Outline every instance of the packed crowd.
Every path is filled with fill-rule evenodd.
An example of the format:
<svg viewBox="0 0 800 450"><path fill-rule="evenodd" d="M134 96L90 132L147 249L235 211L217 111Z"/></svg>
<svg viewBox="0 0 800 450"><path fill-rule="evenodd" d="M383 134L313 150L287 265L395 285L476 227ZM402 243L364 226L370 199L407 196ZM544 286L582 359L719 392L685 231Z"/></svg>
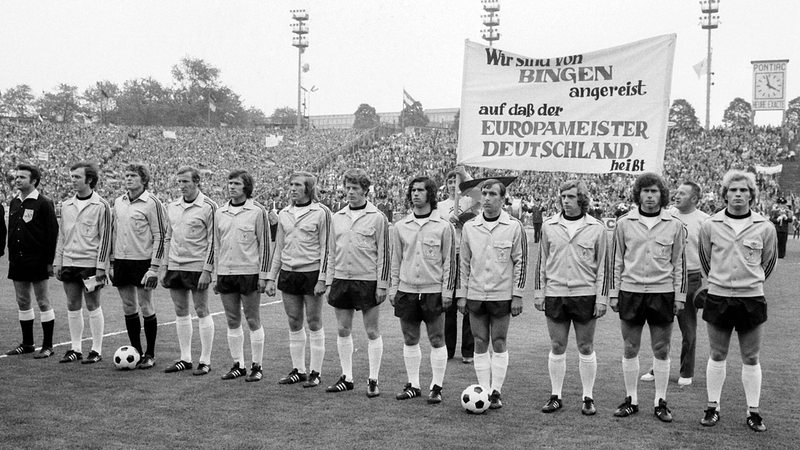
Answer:
<svg viewBox="0 0 800 450"><path fill-rule="evenodd" d="M225 175L231 168L246 168L257 181L254 198L273 209L287 204L283 188L291 171L310 168L319 173L321 200L329 206L340 200L339 176L349 167L364 167L376 181L373 194L376 203L384 202L395 212L406 211L403 185L409 177L424 174L443 185L443 175L456 164L457 133L447 130L423 130L413 133L400 133L373 139L358 139L364 133L356 130L270 131L262 129L178 127L175 139L165 139L162 127L127 127L0 121L0 169L7 177L18 162L32 161L41 166L46 194L60 200L71 195L67 168L72 162L85 159L99 161L103 172L98 192L109 200L119 195L123 187L122 167L133 160L150 164L154 180L149 189L163 200L176 197L177 191L172 175L178 166L192 165L202 170L204 188L213 199L224 200ZM714 129L710 132L671 131L668 138L664 170L665 179L674 184L684 179L693 180L703 187L706 194L700 204L701 209L711 211L720 207L719 182L724 171L735 168L749 170L755 165L772 166L789 156L786 136L777 127L757 127L751 130ZM556 211L557 187L560 182L576 175L565 173L518 172L519 179L509 188L510 196L527 205L540 204L546 215ZM583 176L602 215L610 216L623 205L629 205L632 177L624 174ZM759 176L761 209L767 210L780 193L777 176ZM475 177L508 175L507 171L476 168L470 170ZM282 141L276 147L266 148L265 139L268 134L282 135ZM1 183L0 198L7 200L13 191L10 183Z"/></svg>

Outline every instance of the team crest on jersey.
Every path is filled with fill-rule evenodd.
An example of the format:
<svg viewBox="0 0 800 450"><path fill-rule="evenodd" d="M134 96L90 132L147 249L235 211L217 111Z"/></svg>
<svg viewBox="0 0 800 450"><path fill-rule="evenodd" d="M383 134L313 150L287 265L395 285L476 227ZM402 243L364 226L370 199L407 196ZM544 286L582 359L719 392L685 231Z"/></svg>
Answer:
<svg viewBox="0 0 800 450"><path fill-rule="evenodd" d="M32 209L25 209L23 215L23 221L26 223L30 222L33 218L34 212Z"/></svg>

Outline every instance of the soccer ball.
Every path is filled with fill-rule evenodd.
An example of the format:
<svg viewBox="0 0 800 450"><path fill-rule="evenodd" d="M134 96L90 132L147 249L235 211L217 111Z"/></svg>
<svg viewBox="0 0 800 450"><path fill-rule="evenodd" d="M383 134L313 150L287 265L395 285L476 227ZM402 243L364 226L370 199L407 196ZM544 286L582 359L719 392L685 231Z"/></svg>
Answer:
<svg viewBox="0 0 800 450"><path fill-rule="evenodd" d="M140 360L139 352L134 348L130 346L122 346L114 353L113 361L116 368L120 370L125 370L134 369Z"/></svg>
<svg viewBox="0 0 800 450"><path fill-rule="evenodd" d="M479 385L475 384L469 386L462 392L461 401L462 406L467 412L475 414L481 414L487 410L490 405L489 394L488 390Z"/></svg>

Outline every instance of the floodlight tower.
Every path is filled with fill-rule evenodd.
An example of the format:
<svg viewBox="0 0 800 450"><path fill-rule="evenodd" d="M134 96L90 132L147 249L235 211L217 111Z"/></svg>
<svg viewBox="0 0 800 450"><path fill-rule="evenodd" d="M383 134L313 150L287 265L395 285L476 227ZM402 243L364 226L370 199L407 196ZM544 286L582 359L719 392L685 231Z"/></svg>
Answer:
<svg viewBox="0 0 800 450"><path fill-rule="evenodd" d="M305 10L291 10L292 18L296 23L291 23L292 31L295 34L292 45L298 48L298 73L297 96L297 108L296 112L297 120L296 126L298 130L302 127L301 101L302 91L302 55L309 44L307 35L309 31L307 23L309 16Z"/></svg>
<svg viewBox="0 0 800 450"><path fill-rule="evenodd" d="M484 26L489 28L482 30L482 39L488 42L490 47L492 47L494 41L499 40L500 34L495 28L499 26L500 22L499 14L500 6L499 0L482 0L483 6L483 10L488 14L482 15L483 23Z"/></svg>
<svg viewBox="0 0 800 450"><path fill-rule="evenodd" d="M706 130L710 130L710 110L711 76L714 72L711 72L712 57L711 36L712 30L718 28L720 22L718 13L720 0L700 0L701 12L705 15L700 17L700 27L708 31L706 69L707 80L706 99L706 115L705 126Z"/></svg>

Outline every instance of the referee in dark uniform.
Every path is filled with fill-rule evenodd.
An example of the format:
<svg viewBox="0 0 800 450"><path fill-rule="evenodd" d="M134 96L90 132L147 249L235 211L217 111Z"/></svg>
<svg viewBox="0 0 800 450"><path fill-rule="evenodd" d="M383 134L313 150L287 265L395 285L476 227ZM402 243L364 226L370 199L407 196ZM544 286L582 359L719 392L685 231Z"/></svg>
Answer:
<svg viewBox="0 0 800 450"><path fill-rule="evenodd" d="M11 201L9 211L8 245L9 255L9 279L13 280L19 312L19 318L22 334L22 341L17 347L7 352L7 356L34 352L33 328L34 316L31 299L31 289L35 294L40 313L43 332L42 350L34 357L38 359L47 358L53 354L53 345L54 313L48 297L48 278L53 275L53 265L58 234L58 224L52 200L39 193L38 188L41 176L37 167L26 164L21 164L16 167L14 181L18 193ZM5 240L5 228L0 232Z"/></svg>

